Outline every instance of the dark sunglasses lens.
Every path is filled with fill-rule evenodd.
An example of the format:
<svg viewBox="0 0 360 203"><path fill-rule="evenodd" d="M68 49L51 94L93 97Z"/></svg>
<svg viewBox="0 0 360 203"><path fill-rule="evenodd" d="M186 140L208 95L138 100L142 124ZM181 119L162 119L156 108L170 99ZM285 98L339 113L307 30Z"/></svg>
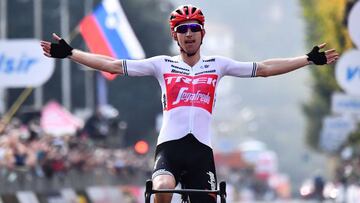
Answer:
<svg viewBox="0 0 360 203"><path fill-rule="evenodd" d="M176 32L179 33L186 33L188 29L188 25L181 25L177 27L176 28Z"/></svg>
<svg viewBox="0 0 360 203"><path fill-rule="evenodd" d="M197 32L201 31L202 28L201 27L199 24L190 24L189 26L192 32Z"/></svg>
<svg viewBox="0 0 360 203"><path fill-rule="evenodd" d="M181 25L177 27L176 28L176 32L179 33L186 33L188 30L189 29L193 32L197 32L202 30L202 29L201 25L197 24L183 24L185 25Z"/></svg>

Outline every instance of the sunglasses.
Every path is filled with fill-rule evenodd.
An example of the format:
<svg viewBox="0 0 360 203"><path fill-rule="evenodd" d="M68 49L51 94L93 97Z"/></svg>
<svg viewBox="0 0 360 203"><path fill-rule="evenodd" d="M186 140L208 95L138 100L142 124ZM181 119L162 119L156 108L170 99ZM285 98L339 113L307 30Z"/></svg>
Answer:
<svg viewBox="0 0 360 203"><path fill-rule="evenodd" d="M187 32L189 28L192 32L198 32L202 30L203 28L204 27L200 24L194 23L190 23L188 24L182 24L178 26L177 25L174 29L174 31L178 33L182 33L182 34Z"/></svg>

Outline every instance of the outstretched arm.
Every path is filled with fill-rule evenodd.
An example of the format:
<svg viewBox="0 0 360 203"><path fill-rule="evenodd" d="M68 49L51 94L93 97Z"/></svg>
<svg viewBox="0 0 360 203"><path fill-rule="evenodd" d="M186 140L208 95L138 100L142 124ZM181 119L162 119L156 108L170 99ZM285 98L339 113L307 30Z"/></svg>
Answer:
<svg viewBox="0 0 360 203"><path fill-rule="evenodd" d="M84 65L94 69L103 71L108 72L114 74L123 74L122 61L120 60L114 59L110 57L103 55L95 54L75 49L74 49L71 56L69 56L70 59L76 62Z"/></svg>
<svg viewBox="0 0 360 203"><path fill-rule="evenodd" d="M334 62L338 59L339 55L334 49L327 50L324 52L319 52L319 50L323 48L327 45L325 43L318 46L314 47L312 51L306 55L291 58L287 58L271 59L267 60L257 63L258 67L256 72L256 76L264 77L282 74L287 73L305 66L314 63L318 65L330 64Z"/></svg>
<svg viewBox="0 0 360 203"><path fill-rule="evenodd" d="M76 62L97 70L104 71L115 74L123 74L122 61L108 56L90 53L75 49L70 46L62 39L54 33L53 38L59 43L53 43L46 41L41 41L41 45L45 56L49 57L58 58L69 58Z"/></svg>

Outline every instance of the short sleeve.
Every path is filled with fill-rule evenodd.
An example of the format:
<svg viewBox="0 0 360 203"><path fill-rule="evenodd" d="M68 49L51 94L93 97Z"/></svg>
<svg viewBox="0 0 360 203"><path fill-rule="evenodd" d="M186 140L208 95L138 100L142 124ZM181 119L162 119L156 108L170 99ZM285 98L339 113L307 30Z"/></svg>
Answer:
<svg viewBox="0 0 360 203"><path fill-rule="evenodd" d="M222 75L224 76L226 75L240 77L256 77L257 63L253 62L242 62L238 61L225 57L217 57L216 59L218 67L220 67L222 70Z"/></svg>
<svg viewBox="0 0 360 203"><path fill-rule="evenodd" d="M162 59L162 57L160 56L155 56L157 57L146 58L148 59L136 60L122 60L122 64L124 73L124 76L156 76L157 72L157 69L158 65Z"/></svg>

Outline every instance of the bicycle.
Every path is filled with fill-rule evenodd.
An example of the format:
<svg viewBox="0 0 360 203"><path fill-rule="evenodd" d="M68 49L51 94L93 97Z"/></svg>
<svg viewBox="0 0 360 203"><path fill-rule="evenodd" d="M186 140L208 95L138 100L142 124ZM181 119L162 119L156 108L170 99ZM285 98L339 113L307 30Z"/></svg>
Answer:
<svg viewBox="0 0 360 203"><path fill-rule="evenodd" d="M145 203L150 203L152 194L161 193L173 193L180 194L182 198L182 203L190 203L189 196L189 194L191 194L198 193L196 194L202 193L219 195L220 197L220 202L222 203L226 203L226 182L222 180L219 184L219 190L210 190L190 189L162 189L154 190L152 180L147 180L146 182L145 195Z"/></svg>

